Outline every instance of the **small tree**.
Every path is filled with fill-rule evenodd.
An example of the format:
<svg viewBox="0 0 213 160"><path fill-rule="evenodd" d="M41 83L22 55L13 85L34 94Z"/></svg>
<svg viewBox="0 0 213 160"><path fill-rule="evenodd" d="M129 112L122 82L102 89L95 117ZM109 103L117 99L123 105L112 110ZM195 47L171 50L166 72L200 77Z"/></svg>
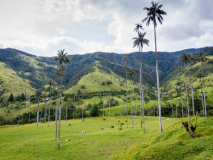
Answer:
<svg viewBox="0 0 213 160"><path fill-rule="evenodd" d="M14 100L13 94L11 94L8 99L8 102L13 102Z"/></svg>

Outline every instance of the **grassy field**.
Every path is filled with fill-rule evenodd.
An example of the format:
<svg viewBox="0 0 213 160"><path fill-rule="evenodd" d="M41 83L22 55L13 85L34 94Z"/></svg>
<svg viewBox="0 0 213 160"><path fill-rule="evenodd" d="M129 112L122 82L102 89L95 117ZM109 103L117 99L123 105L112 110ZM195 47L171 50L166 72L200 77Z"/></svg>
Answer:
<svg viewBox="0 0 213 160"><path fill-rule="evenodd" d="M158 117L147 117L145 122L146 126L146 133L144 133L140 127L140 117L134 117L135 124L133 129L129 118L129 128L126 128L126 123L120 131L118 121L119 119L123 124L125 121L126 117L110 117L111 123L115 128L109 128L109 120L107 116L105 121L103 121L101 116L96 118L86 118L83 123L80 119L72 119L67 121L62 121L61 132L61 148L57 150L57 138L55 138L55 123L51 122L49 128L47 124L41 123L37 127L35 123L18 127L19 126L0 126L0 156L2 160L11 159L74 159L78 160L83 159L134 159L196 159L213 159L213 118L198 117L198 124L196 134L196 139L192 140L187 134L181 123L183 120L187 120L187 118L181 119L170 118L170 122L163 118L163 134L160 135ZM86 134L82 134L81 131L86 131ZM71 141L66 142L70 137ZM104 130L99 129L104 127Z"/></svg>

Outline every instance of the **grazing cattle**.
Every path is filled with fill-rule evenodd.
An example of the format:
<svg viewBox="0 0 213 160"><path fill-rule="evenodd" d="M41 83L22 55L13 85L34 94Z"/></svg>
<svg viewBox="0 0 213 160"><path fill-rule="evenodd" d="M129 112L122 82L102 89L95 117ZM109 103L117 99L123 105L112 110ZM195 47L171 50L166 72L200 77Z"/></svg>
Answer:
<svg viewBox="0 0 213 160"><path fill-rule="evenodd" d="M111 126L111 128L114 128L114 126Z"/></svg>
<svg viewBox="0 0 213 160"><path fill-rule="evenodd" d="M121 125L124 125L124 123L121 123Z"/></svg>
<svg viewBox="0 0 213 160"><path fill-rule="evenodd" d="M168 118L167 121L170 121Z"/></svg>
<svg viewBox="0 0 213 160"><path fill-rule="evenodd" d="M134 126L136 123L137 122L134 122Z"/></svg>
<svg viewBox="0 0 213 160"><path fill-rule="evenodd" d="M102 119L105 120L107 119Z"/></svg>
<svg viewBox="0 0 213 160"><path fill-rule="evenodd" d="M124 121L127 122L127 120Z"/></svg>
<svg viewBox="0 0 213 160"><path fill-rule="evenodd" d="M102 131L104 128L101 128Z"/></svg>
<svg viewBox="0 0 213 160"><path fill-rule="evenodd" d="M67 142L71 140L70 138L66 140Z"/></svg>
<svg viewBox="0 0 213 160"><path fill-rule="evenodd" d="M71 124L68 125L71 126Z"/></svg>
<svg viewBox="0 0 213 160"><path fill-rule="evenodd" d="M82 134L86 134L86 131L82 131Z"/></svg>

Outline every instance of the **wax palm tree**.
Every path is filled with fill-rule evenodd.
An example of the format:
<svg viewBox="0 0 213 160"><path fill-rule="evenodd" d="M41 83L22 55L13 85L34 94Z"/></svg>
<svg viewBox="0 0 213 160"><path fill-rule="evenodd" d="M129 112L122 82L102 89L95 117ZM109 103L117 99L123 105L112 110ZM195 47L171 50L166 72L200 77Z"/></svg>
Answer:
<svg viewBox="0 0 213 160"><path fill-rule="evenodd" d="M145 22L146 20L146 25L148 26L152 20L154 26L154 30L155 44L155 49L156 65L156 71L157 85L158 97L159 113L159 118L160 130L161 134L163 132L162 130L161 113L161 109L160 96L160 92L159 75L158 67L157 50L156 34L157 20L161 25L163 21L163 15L164 15L168 14L164 11L160 9L164 6L162 4L156 3L152 1L151 4L152 6L148 8L149 7L145 7L144 10L147 11L147 17L142 21Z"/></svg>
<svg viewBox="0 0 213 160"><path fill-rule="evenodd" d="M60 94L60 99L59 114L59 123L58 138L58 148L60 148L60 127L61 113L62 97L62 81L63 73L65 70L64 66L62 65L65 64L70 63L70 61L68 57L67 56L67 52L65 52L64 48L63 50L59 50L58 52L58 56L55 58L54 57L54 61L58 61L59 63L59 70L61 74L60 76L61 78Z"/></svg>
<svg viewBox="0 0 213 160"><path fill-rule="evenodd" d="M201 62L202 72L203 87L203 92L204 96L203 94L204 104L204 111L205 109L204 116L208 117L207 116L207 112L206 99L205 90L204 75L203 70L203 66L207 60L209 60L207 57L206 59L205 52L201 51L197 54L199 55L196 55L196 60L195 58L196 62Z"/></svg>
<svg viewBox="0 0 213 160"><path fill-rule="evenodd" d="M39 103L41 96L41 92L40 91L36 91L36 94L35 95L37 99L38 103L37 117L37 125L38 127L39 115Z"/></svg>
<svg viewBox="0 0 213 160"><path fill-rule="evenodd" d="M188 94L187 80L186 73L186 65L188 64L189 60L187 55L185 51L183 54L181 54L182 63L184 64L184 70L185 68L184 74L185 72L185 80L186 86L185 84L186 87L186 91L187 103L188 117L189 115L189 107Z"/></svg>
<svg viewBox="0 0 213 160"><path fill-rule="evenodd" d="M144 111L144 93L143 84L142 67L142 50L144 45L149 45L149 40L145 38L146 32L142 33L141 33L139 29L143 29L141 28L143 27L138 24L136 24L135 32L136 31L138 31L138 37L133 38L134 42L133 43L133 47L137 47L136 46L139 48L139 52L140 66L140 109L141 125L141 129L142 127L142 121L144 124L144 129L143 129L145 133L145 127L144 112L143 113L143 122L142 119L142 107Z"/></svg>
<svg viewBox="0 0 213 160"><path fill-rule="evenodd" d="M84 85L82 85L81 88L83 91L83 99L84 97L84 91L86 88L86 86ZM82 121L84 121L83 116L83 104L82 107Z"/></svg>
<svg viewBox="0 0 213 160"><path fill-rule="evenodd" d="M104 118L104 89L103 91L103 120ZM103 81L101 85L104 86L105 84Z"/></svg>
<svg viewBox="0 0 213 160"><path fill-rule="evenodd" d="M181 95L181 99L182 113L182 118L183 116L183 106L182 93L182 85L179 80L180 86ZM178 73L180 77L181 72L182 74L183 72L183 71L182 67L179 66L176 70Z"/></svg>
<svg viewBox="0 0 213 160"><path fill-rule="evenodd" d="M48 121L48 125L49 127L50 115L50 108L51 94L51 90L53 83L53 82L54 81L50 80L48 82L50 90L50 94L49 92L50 96L49 103L49 108Z"/></svg>
<svg viewBox="0 0 213 160"><path fill-rule="evenodd" d="M57 138L57 127L58 113L58 103L59 105L58 100L59 87L60 89L59 85L60 87L60 78L62 74L60 72L59 68L57 68L56 71L55 75L53 75L58 77L58 81L57 90L55 91L56 95L56 101L55 116L55 121L56 129L55 138Z"/></svg>
<svg viewBox="0 0 213 160"><path fill-rule="evenodd" d="M134 82L131 82L131 107L132 121L132 129L133 127L133 112L132 99L132 83ZM135 72L131 69L128 73L128 75L131 79L135 76Z"/></svg>
<svg viewBox="0 0 213 160"><path fill-rule="evenodd" d="M193 116L195 116L194 105L194 99L193 90L193 86L191 77L191 73L189 79L190 77L190 81L191 90L192 98L192 106L193 112ZM194 62L194 58L190 55L192 54L187 54L188 58L189 68L189 70L191 66L191 62Z"/></svg>
<svg viewBox="0 0 213 160"><path fill-rule="evenodd" d="M127 109L127 129L128 127L128 96L127 83L127 66L128 58L125 56L122 61L123 61L123 62L125 65L126 79L126 95Z"/></svg>
<svg viewBox="0 0 213 160"><path fill-rule="evenodd" d="M110 89L109 91L109 129L110 127ZM107 86L110 87L110 86L112 83L112 82L108 80L109 81L106 81Z"/></svg>

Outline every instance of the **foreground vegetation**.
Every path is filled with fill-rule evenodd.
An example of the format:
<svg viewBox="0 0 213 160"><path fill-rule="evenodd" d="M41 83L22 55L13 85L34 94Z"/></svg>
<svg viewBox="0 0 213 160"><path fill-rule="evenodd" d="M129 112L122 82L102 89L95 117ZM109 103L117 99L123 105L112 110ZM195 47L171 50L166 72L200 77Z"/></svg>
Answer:
<svg viewBox="0 0 213 160"><path fill-rule="evenodd" d="M51 122L49 128L47 124L41 123L36 128L36 123L18 126L17 125L1 126L0 129L0 155L1 159L72 159L213 159L213 118L198 117L198 123L196 133L196 137L193 141L188 135L180 122L188 120L187 118L182 119L170 118L168 122L165 117L162 120L164 133L159 135L159 124L158 117L147 117L146 122L146 133L143 133L142 128L140 128L140 117L134 117L135 124L133 129L130 127L126 129L125 122L126 117L111 117L111 123L114 128L108 128L108 117L104 122L100 116L95 118L86 118L84 122L79 119L71 119L67 121L61 121L61 148L57 150L57 139L54 134L55 128L55 122ZM117 122L124 123L121 130L119 130L120 126ZM86 134L82 134L82 131L86 131ZM65 141L70 138L70 141ZM102 131L101 128L105 128Z"/></svg>

